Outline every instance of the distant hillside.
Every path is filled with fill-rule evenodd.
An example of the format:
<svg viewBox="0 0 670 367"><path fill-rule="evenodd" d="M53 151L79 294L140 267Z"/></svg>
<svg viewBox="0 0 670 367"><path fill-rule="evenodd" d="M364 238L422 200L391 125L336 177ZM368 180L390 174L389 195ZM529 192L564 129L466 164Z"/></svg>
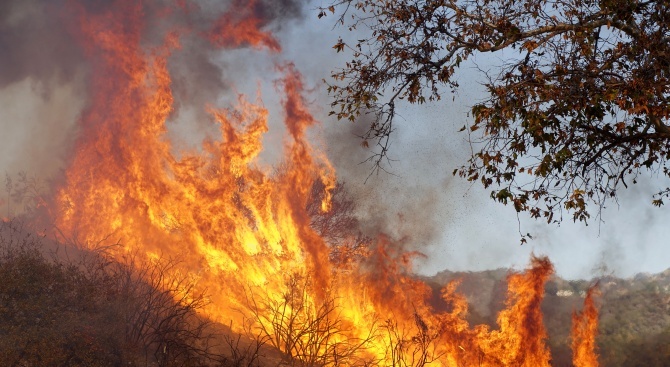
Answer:
<svg viewBox="0 0 670 367"><path fill-rule="evenodd" d="M576 280L568 281L555 276L547 283L543 310L553 358L553 365L559 367L571 367L571 353L569 336L572 312L581 309L584 295L589 286L597 282L601 293L599 298L600 312L598 342L601 366L670 366L670 269L658 274L639 274L631 278L604 277L590 281ZM439 294L439 288L453 280L461 280L459 291L466 296L470 304L470 313L468 320L474 324L487 324L495 328L496 315L503 307L507 288L506 278L509 271L505 269L477 272L456 272L444 271L433 276L422 278L435 290L434 294ZM436 300L435 307L440 308L440 303Z"/></svg>

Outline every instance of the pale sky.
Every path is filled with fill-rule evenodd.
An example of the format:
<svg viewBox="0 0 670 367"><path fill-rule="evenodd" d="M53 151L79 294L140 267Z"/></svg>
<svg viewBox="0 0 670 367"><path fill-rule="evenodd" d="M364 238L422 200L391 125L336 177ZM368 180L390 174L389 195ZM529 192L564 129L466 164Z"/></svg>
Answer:
<svg viewBox="0 0 670 367"><path fill-rule="evenodd" d="M520 220L521 233L531 232L534 239L524 246L519 245L519 223L514 209L494 202L480 184L472 185L450 173L466 161L469 151L466 135L457 131L470 120L467 115L471 104L482 98L474 70L460 70L460 90L453 103L449 94L439 103L416 106L400 106L398 112L401 116L393 141L390 155L397 160L391 167L392 175L382 174L373 176L364 183L371 166L358 163L367 157L355 136L347 131L357 128L346 122L323 118L330 144L349 138L353 141L344 150L332 149L337 153L331 155L341 176L350 188L359 193L368 208L367 213L383 213L389 230L407 233L428 231L431 235L416 233L416 247L429 257L417 263L416 270L427 275L445 268L452 270L478 270L506 267L522 268L527 264L530 254L547 255L555 265L558 275L569 278L588 278L605 273L626 277L641 272L660 272L670 267L670 213L667 207L653 208L651 195L669 184L667 179L646 179L627 190L620 190L621 196L618 205L611 201L603 213L604 224L593 218L587 227L582 223L572 223L569 213L561 226L551 225L522 216ZM339 35L346 35L344 29L331 30L334 19L317 19L314 13L302 25L282 33L288 53L295 56L296 64L314 83L328 76L328 70L341 65L346 60L332 49ZM417 223L403 224L407 219L398 219L401 213L422 217ZM374 210L383 199L393 198L394 203L388 203ZM320 97L325 111L329 108L327 97ZM476 61L480 65L496 61L480 58ZM347 152L348 156L337 155L342 151Z"/></svg>

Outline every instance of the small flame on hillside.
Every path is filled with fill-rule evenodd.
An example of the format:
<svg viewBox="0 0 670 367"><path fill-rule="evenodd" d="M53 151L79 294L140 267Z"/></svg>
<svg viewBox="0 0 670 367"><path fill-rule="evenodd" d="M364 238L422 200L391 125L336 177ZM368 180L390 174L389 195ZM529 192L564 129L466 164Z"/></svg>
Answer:
<svg viewBox="0 0 670 367"><path fill-rule="evenodd" d="M442 289L442 299L449 307L447 312L435 312L429 305L430 287L410 276L411 256L400 251L383 237L372 241L356 260L335 261L331 253L334 246L312 228L307 209L314 183L323 188L321 208L327 212L337 177L326 156L309 143L305 132L317 123L304 99L302 76L290 62L276 65L283 78L278 82L287 133L280 170L262 166L258 157L263 148L261 139L268 130L269 111L260 103L239 95L235 108L209 110L218 125L220 135L205 142L200 151L175 153L165 127L174 105L167 59L180 48L180 37L191 30L181 28L165 31L160 46L148 47L143 42L145 27L142 1L118 0L107 11L90 12L75 0L68 3L78 22L71 27L84 47L91 65L90 102L80 119L80 133L65 180L58 192L59 213L54 220L65 235L90 244L108 237L124 245L120 252L137 250L149 257L172 256L180 258L185 270L198 277L198 284L212 296L206 316L241 330L245 322L253 321L256 327L278 335L286 330L283 317L290 317L291 324L305 327L291 345L288 338L272 340L275 347L301 361L323 365L550 366L550 357L540 308L545 283L554 270L547 258L533 258L528 271L510 275L507 307L498 316L499 329L469 325L465 318L468 311L467 300L456 292L456 282ZM259 27L265 23L253 11L258 2L235 1L203 37L221 49L249 46L264 52L281 52L277 39ZM576 361L593 349L593 343L580 342L595 334L595 317L585 330L576 318L580 352L575 354L575 365L587 366ZM182 0L165 13L187 11ZM588 297L586 312L590 314L592 305Z"/></svg>

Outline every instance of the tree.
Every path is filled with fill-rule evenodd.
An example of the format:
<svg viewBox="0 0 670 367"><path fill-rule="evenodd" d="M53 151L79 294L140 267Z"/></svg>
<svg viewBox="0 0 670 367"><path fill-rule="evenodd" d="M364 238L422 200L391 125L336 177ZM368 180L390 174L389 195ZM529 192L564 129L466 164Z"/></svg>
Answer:
<svg viewBox="0 0 670 367"><path fill-rule="evenodd" d="M326 211L322 210L321 205L326 192L324 184L319 180L314 180L306 208L311 220L311 227L330 245L330 261L339 269L346 269L369 255L372 239L361 232L359 221L355 215L356 205L346 190L343 182L337 182L335 186L330 193L330 209Z"/></svg>
<svg viewBox="0 0 670 367"><path fill-rule="evenodd" d="M313 177L311 188L307 199L305 208L310 219L310 227L328 244L330 251L329 257L332 264L339 270L346 270L369 255L372 238L364 234L361 230L361 225L356 214L357 207L355 201L346 189L344 182L336 181L333 188L327 188L323 181L317 177ZM279 181L289 170L290 162L282 162L275 167L274 175ZM328 210L323 209L324 200L328 202Z"/></svg>
<svg viewBox="0 0 670 367"><path fill-rule="evenodd" d="M548 222L562 221L564 209L571 213L573 220L586 221L591 216L586 206L590 202L596 204L599 213L606 201L617 198L617 190L632 183L645 171L670 177L667 161L670 156L670 89L670 3L662 0L514 0L338 0L320 11L319 17L337 13L339 24L363 31L352 44L340 39L334 47L338 52L350 50L354 57L345 67L332 73L334 80L327 88L333 97L333 114L339 119L354 120L364 112L375 116L363 137L365 146L371 142L379 147L371 160L381 169L386 159L398 100L416 104L439 100L446 93L458 90L458 69L470 58L478 54L498 54L504 62L487 71L481 70L487 95L484 100L472 107L473 122L462 128L472 134L473 153L470 159L453 173L491 189L492 198ZM653 203L659 207L670 193L669 187L654 195Z"/></svg>

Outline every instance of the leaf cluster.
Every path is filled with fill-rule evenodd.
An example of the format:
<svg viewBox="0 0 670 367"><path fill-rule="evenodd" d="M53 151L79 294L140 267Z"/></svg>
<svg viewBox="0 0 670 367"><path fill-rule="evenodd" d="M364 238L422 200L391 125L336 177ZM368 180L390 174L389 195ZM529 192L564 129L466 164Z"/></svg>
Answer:
<svg viewBox="0 0 670 367"><path fill-rule="evenodd" d="M331 12L339 15L338 22L352 30L363 29L365 35L354 43L338 42L334 48L339 52L350 51L353 57L343 68L333 71L329 91L333 97L331 113L339 119L356 120L361 114L372 113L375 117L363 138L380 146L371 158L378 168L384 163L393 126L396 102L421 103L440 100L444 94L458 90L458 71L466 60L480 54L496 54L501 62L488 70L480 70L486 91L485 99L472 107L473 121L462 129L470 133L473 154L466 164L453 173L492 189L491 198L549 222L561 222L563 211L570 212L574 221L587 221L591 214L587 208L589 201L597 205L598 213L608 200L616 199L618 189L635 182L642 171L668 176L670 172L666 163L670 157L670 88L670 4L664 0L560 0L556 1L538 0L342 0L332 2ZM659 207L670 192L667 188L656 193L653 203Z"/></svg>

